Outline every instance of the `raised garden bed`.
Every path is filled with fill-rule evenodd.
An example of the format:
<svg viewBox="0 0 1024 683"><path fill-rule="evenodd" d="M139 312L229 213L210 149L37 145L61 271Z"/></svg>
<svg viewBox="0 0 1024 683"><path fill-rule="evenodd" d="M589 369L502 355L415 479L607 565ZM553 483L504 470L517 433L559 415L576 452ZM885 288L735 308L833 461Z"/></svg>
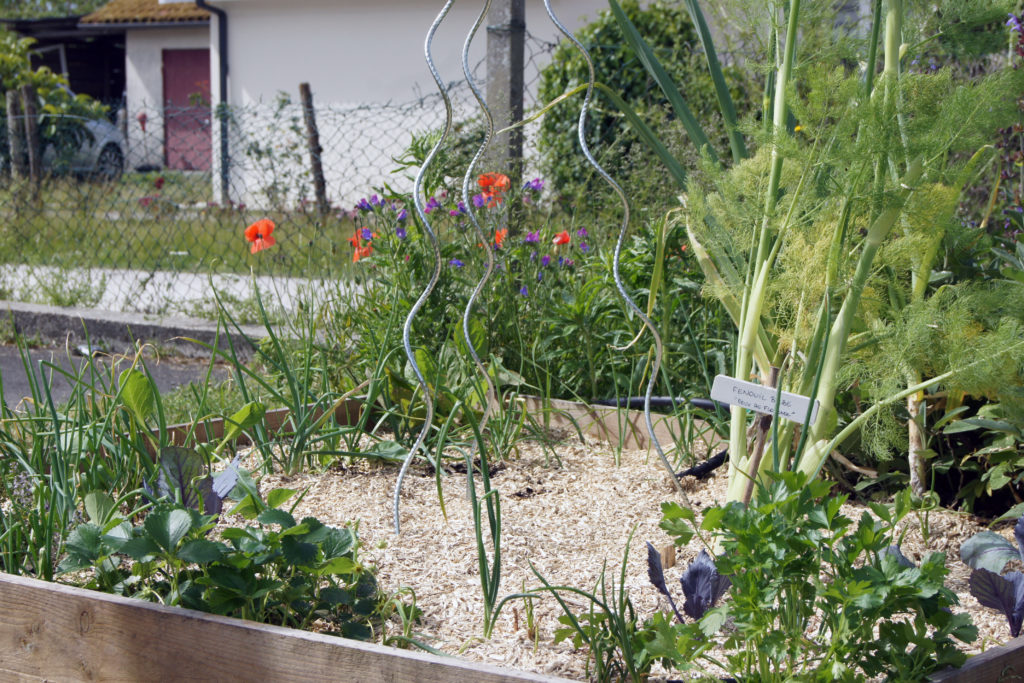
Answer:
<svg viewBox="0 0 1024 683"><path fill-rule="evenodd" d="M975 683L1012 681L1024 679L1024 635L1001 647L993 648L968 660L966 664L960 669L941 672L930 677L930 681L937 683Z"/></svg>
<svg viewBox="0 0 1024 683"><path fill-rule="evenodd" d="M426 471L410 478L403 494L403 536L393 537L388 501L395 471L365 463L338 472L267 477L266 484L311 489L300 512L312 514L335 526L359 518L366 559L380 566L380 579L385 587L414 586L425 615L425 641L463 659L457 660L190 611L12 576L0 576L0 603L10 616L0 627L0 672L6 675L63 679L100 678L160 679L185 669L218 679L387 680L555 680L550 673L580 680L585 656L567 645L550 645L559 611L553 600L537 606L540 635L528 636L522 606L506 608L491 641L479 639L479 584L473 573L472 526L463 500L464 476L445 477L448 520L440 516L432 477ZM529 399L537 421L574 432L570 417L586 436L624 445L621 465L612 463L613 446L568 440L556 448L564 467L550 468L540 454L527 451L509 462L493 481L501 493L507 521L502 595L519 591L521 581L533 581L525 565L534 562L553 582L590 587L603 559L615 573L630 526L639 523L626 586L641 615L664 607L647 580L640 545L644 539L659 543L657 505L674 494L654 456L641 450L648 445L641 412ZM936 675L935 681L1008 680L999 676L1024 670L1024 641L1019 639L971 658L963 669ZM932 520L932 548L946 551L949 565L959 571L957 554L963 516ZM723 492L713 481L686 486L698 509L714 504ZM1001 614L986 614L997 627L983 629L986 643L1004 636ZM350 424L360 415L358 402L338 407L337 421ZM223 426L212 420L196 432L200 440L217 438ZM266 418L267 431L276 431L287 419L286 411L273 411ZM670 421L659 421L660 437L665 445L672 443ZM965 576L950 576L964 608ZM535 526L533 516L557 523L557 531ZM694 548L681 548L680 561L692 559ZM184 428L175 427L176 443L184 436ZM576 500L572 519L563 513ZM492 663L501 662L515 669L498 669Z"/></svg>
<svg viewBox="0 0 1024 683"><path fill-rule="evenodd" d="M4 679L155 681L188 679L226 681L407 681L411 683L462 681L493 683L565 680L368 643L219 616L0 573L0 600L5 616L0 622L0 672Z"/></svg>

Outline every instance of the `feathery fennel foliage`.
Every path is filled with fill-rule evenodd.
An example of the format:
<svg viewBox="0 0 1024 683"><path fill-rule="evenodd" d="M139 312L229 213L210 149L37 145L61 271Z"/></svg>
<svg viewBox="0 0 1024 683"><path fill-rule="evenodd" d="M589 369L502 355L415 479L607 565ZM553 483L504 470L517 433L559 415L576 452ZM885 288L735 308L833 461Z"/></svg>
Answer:
<svg viewBox="0 0 1024 683"><path fill-rule="evenodd" d="M730 501L750 496L751 481L770 469L795 469L814 477L831 451L869 422L890 427L863 438L877 453L891 446L896 402L905 400L912 419L909 443L912 487L923 491L922 434L916 433L925 387L937 385L977 395L996 396L1002 387L1020 387L1023 350L1018 309L982 306L982 302L1013 299L998 286L963 283L945 292L933 276L946 257L946 237L957 233L954 216L964 187L975 180L993 154L986 146L997 130L1017 120L1017 98L1024 89L1024 70L1009 68L970 83L957 80L950 69L913 73L907 68L912 47L943 39L933 17L923 21L924 3L907 0L876 0L878 22L870 14L853 23L867 29L847 31L810 14L809 2L759 2L768 29L765 109L760 119L740 123L753 155L729 167L709 160L687 178L685 209L680 214L707 279L706 291L722 301L740 331L732 375L767 383L775 368L785 390L811 396L822 403L816 422L802 428L785 420L757 439L749 411L733 406L730 436ZM872 406L854 419L840 418L836 398L856 381ZM947 15L962 23L978 14L965 6ZM913 34L914 24L934 33ZM958 320L969 313L981 318Z"/></svg>

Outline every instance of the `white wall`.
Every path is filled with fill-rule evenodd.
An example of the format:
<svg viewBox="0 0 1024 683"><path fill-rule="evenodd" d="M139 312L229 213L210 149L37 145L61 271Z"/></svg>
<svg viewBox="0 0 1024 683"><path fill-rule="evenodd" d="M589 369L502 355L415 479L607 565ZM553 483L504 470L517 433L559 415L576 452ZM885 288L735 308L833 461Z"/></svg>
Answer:
<svg viewBox="0 0 1024 683"><path fill-rule="evenodd" d="M325 102L351 103L403 101L434 88L424 57L424 38L442 3L419 0L302 0L231 0L213 3L227 11L229 24L230 98L235 104L270 99L280 90L295 92L299 81L307 81ZM434 61L444 81L462 79L461 52L464 40L483 3L456 2L434 40ZM554 10L571 31L579 27L584 14L593 18L598 10L607 8L607 0L552 0ZM540 0L527 0L527 32L542 39L556 41L559 34L548 19ZM470 61L473 66L484 57L486 30L480 27ZM211 37L215 36L215 27L211 25Z"/></svg>
<svg viewBox="0 0 1024 683"><path fill-rule="evenodd" d="M420 96L437 93L424 57L424 38L443 3L418 0L289 0L225 0L213 3L227 12L229 31L229 102L242 106L249 117L255 106L269 113L278 92L288 92L296 101L299 82L310 82L318 111L329 195L338 205L349 206L371 186L396 179L386 175L389 157L402 153L412 132L436 128L443 120L443 109L433 101L423 110L397 119L398 110L358 111L367 103L407 104ZM461 51L466 36L483 4L458 2L438 31L432 44L435 65L445 83L462 79ZM255 206L265 203L269 180L261 179L252 158L241 152L252 140L232 140L232 186L238 189L233 199ZM552 0L555 13L572 31L607 6L606 0ZM540 0L528 0L526 22L528 35L554 42L561 36L549 20ZM479 77L483 77L487 22L477 33L469 61ZM212 90L215 100L219 91L219 56L217 52L217 20L214 16L210 29ZM300 141L282 127L274 142L282 157L294 152ZM263 135L276 125L270 117L252 121L252 127ZM527 65L526 82L536 88L538 63ZM376 151L376 169L361 162L371 147ZM460 108L471 106L467 90ZM219 143L214 139L214 158L217 165ZM527 60L532 44L528 37Z"/></svg>
<svg viewBox="0 0 1024 683"><path fill-rule="evenodd" d="M210 32L206 26L186 26L178 28L134 28L126 31L126 87L128 148L126 157L126 168L135 168L142 165L162 166L164 161L162 49L193 49L210 47ZM144 133L136 116L144 112L149 116Z"/></svg>

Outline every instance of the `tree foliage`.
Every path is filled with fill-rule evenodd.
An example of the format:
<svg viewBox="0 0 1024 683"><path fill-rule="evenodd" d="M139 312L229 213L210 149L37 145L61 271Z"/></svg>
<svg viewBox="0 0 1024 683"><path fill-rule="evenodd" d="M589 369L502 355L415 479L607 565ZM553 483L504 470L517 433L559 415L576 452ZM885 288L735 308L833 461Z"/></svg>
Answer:
<svg viewBox="0 0 1024 683"><path fill-rule="evenodd" d="M28 19L48 17L77 16L87 14L106 4L107 0L0 0L0 18L11 19Z"/></svg>
<svg viewBox="0 0 1024 683"><path fill-rule="evenodd" d="M83 124L86 119L98 119L107 112L107 107L85 95L74 95L68 88L67 79L46 67L32 68L30 58L34 39L20 37L8 31L0 30L0 94L6 103L6 91L17 90L26 85L33 87L38 99L40 133L43 146L53 144L57 151L58 163L81 145L85 137L91 135ZM0 162L6 165L10 154L7 132L7 119L5 115L0 123Z"/></svg>
<svg viewBox="0 0 1024 683"><path fill-rule="evenodd" d="M698 120L707 121L717 110L717 102L694 27L685 9L678 3L653 2L644 10L636 0L627 0L621 5L677 84ZM576 35L593 57L597 80L611 86L645 120L663 131L672 129L673 120L667 113L667 100L629 47L610 12L604 10L597 20L577 31ZM582 94L557 105L542 118L538 143L543 159L544 173L563 198L570 201L592 196L595 191L605 192L604 183L594 173L580 151L577 139L577 124ZM586 135L604 167L629 190L649 196L652 176L661 177L653 155L640 144L636 135L625 123L620 112L599 94L595 95L587 120ZM572 43L563 42L556 50L549 65L542 70L539 99L546 103L588 80L587 63ZM740 91L733 93L741 111L749 110L749 98ZM693 146L679 139L679 143L687 147L683 155L697 156ZM730 83L741 83L738 70L729 70Z"/></svg>

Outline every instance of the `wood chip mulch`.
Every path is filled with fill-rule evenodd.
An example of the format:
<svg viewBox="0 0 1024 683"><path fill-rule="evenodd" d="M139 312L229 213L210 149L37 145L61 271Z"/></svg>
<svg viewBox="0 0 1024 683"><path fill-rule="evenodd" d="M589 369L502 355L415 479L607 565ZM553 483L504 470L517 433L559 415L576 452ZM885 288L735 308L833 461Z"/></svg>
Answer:
<svg viewBox="0 0 1024 683"><path fill-rule="evenodd" d="M401 495L401 535L394 535L391 504L398 468L357 460L321 474L265 475L259 483L263 491L278 487L309 489L296 511L296 518L311 515L336 527L358 520L361 560L376 566L381 587L389 593L405 586L413 590L424 618L415 628L416 637L431 646L464 659L578 680L586 680L587 655L569 642L553 643L561 609L550 596L535 603L536 632L529 631L523 601L514 600L502 611L490 641L482 638L483 603L471 507L467 498L465 474L447 473L442 478L447 520L442 514L433 474L425 467L411 468ZM668 605L647 580L645 540L662 549L672 541L659 527L661 503L678 497L653 451L618 451L608 444L586 442L567 436L554 448L561 466L539 444L520 444L518 453L503 461L492 476L492 485L500 491L502 518L501 596L539 586L530 564L550 583L593 590L604 566L618 591L619 568L630 531L636 528L627 565L626 589L641 618ZM945 551L950 574L946 584L959 595L961 607L970 613L981 634L969 651L976 652L1010 641L1004 616L980 605L968 592L969 568L959 560L959 543L986 527L982 521L962 513L940 510L929 513L926 544L918 518L911 514L904 522L907 532L901 548L916 563L929 551ZM691 504L699 511L725 500L725 467L704 481L687 480L686 487ZM677 567L665 571L671 585L677 585L681 569L696 556L701 547L696 539L678 551ZM843 512L856 521L865 506L847 503ZM583 600L571 595L566 600L580 612L586 608ZM483 487L477 475L477 496ZM1011 529L1001 531L1012 539Z"/></svg>

